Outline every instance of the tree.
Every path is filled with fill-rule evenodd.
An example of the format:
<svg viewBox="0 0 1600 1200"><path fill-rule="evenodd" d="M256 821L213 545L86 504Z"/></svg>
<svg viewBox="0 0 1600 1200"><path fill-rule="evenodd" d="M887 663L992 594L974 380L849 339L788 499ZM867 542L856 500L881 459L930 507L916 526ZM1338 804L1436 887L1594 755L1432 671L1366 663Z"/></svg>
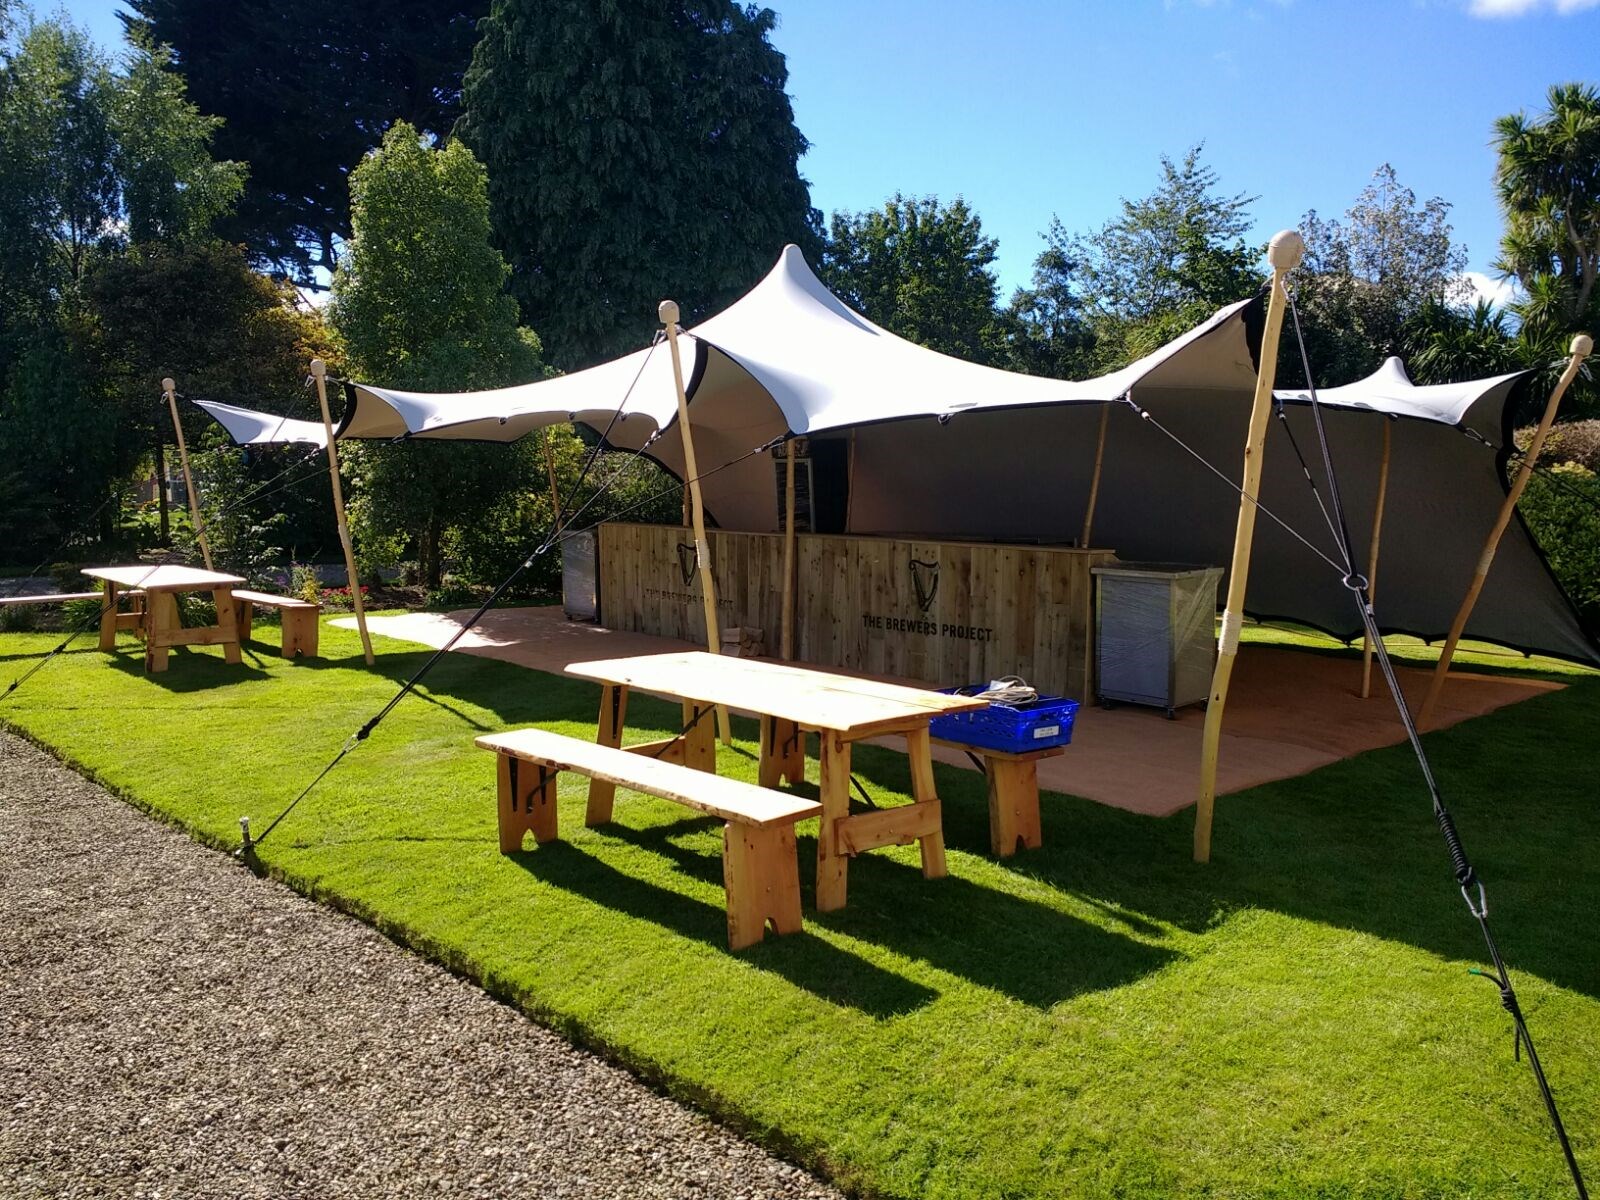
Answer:
<svg viewBox="0 0 1600 1200"><path fill-rule="evenodd" d="M353 370L363 379L402 389L448 391L505 386L537 379L544 373L536 336L518 327L516 303L504 290L509 267L491 244L485 169L458 140L436 150L424 144L416 128L398 122L351 175L352 239L334 280L331 319L344 341ZM536 485L540 469L533 441L505 445L422 442L352 447L347 456L355 485L351 517L372 550L387 546L392 557L407 543L415 547L424 583L438 588L447 541L462 524L491 519L493 509Z"/></svg>
<svg viewBox="0 0 1600 1200"><path fill-rule="evenodd" d="M1057 379L1079 379L1094 375L1097 365L1096 338L1087 318L1088 305L1081 293L1080 266L1068 247L1052 243L1036 258L1032 285L1014 290L1012 300L1000 316L1004 354L1002 365L1009 369Z"/></svg>
<svg viewBox="0 0 1600 1200"><path fill-rule="evenodd" d="M987 362L995 357L997 331L995 262L997 241L983 235L980 220L959 197L947 207L931 196L919 199L896 193L879 209L853 214L834 212L819 275L847 303L884 328L921 345L973 361Z"/></svg>
<svg viewBox="0 0 1600 1200"><path fill-rule="evenodd" d="M488 0L239 0L220 6L212 0L127 0L129 30L173 47L175 66L201 110L225 120L216 138L218 154L250 164L250 177L234 217L221 232L246 244L255 262L310 286L318 286L314 269L332 270L349 229L347 172L397 118L441 137L448 132L459 110L460 84Z"/></svg>
<svg viewBox="0 0 1600 1200"><path fill-rule="evenodd" d="M1316 384L1339 385L1370 374L1389 355L1405 356L1411 348L1407 332L1430 306L1460 306L1471 292L1464 278L1467 250L1453 243L1448 202L1436 196L1419 206L1414 191L1401 185L1392 166L1383 164L1346 213L1344 221L1321 219L1313 209L1303 217L1301 228L1307 247L1304 262L1294 278ZM1298 379L1304 374L1292 338L1286 340L1280 366L1286 379Z"/></svg>
<svg viewBox="0 0 1600 1200"><path fill-rule="evenodd" d="M1025 305L1033 297L1048 297L1055 313L1076 318L1067 298L1078 298L1093 336L1098 370L1112 369L1126 364L1194 325L1220 306L1250 296L1261 284L1255 265L1258 254L1243 241L1252 223L1247 211L1256 198L1240 193L1229 196L1218 193L1218 173L1201 161L1203 144L1190 148L1178 163L1165 156L1160 159L1161 179L1155 191L1139 200L1121 200L1121 214L1090 234L1073 236L1055 219L1045 234L1047 249L1036 261L1033 287L1021 296ZM1075 322L1064 327L1071 339L1066 350L1081 352L1084 340Z"/></svg>
<svg viewBox="0 0 1600 1200"><path fill-rule="evenodd" d="M653 4L644 0L495 0L465 79L460 135L488 167L494 232L513 269L512 287L526 318L540 329L553 361L566 369L637 348L652 336L659 299L677 298L688 322L729 303L763 275L788 241L814 251L820 222L796 163L808 145L794 125L784 58L767 40L776 20L773 12L723 0Z"/></svg>
<svg viewBox="0 0 1600 1200"><path fill-rule="evenodd" d="M1469 310L1429 300L1407 326L1405 340L1408 348L1407 359L1413 379L1420 384L1458 382L1516 370L1520 366L1517 341L1508 328L1505 310L1496 309L1488 300L1479 299Z"/></svg>

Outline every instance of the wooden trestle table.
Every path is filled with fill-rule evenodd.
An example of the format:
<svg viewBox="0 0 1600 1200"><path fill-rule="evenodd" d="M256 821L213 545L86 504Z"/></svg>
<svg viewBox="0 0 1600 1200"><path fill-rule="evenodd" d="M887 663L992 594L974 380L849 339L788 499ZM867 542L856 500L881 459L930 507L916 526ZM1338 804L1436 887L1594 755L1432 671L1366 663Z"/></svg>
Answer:
<svg viewBox="0 0 1600 1200"><path fill-rule="evenodd" d="M167 670L170 647L184 645L222 645L225 661L235 664L242 663L233 590L247 581L241 577L178 565L136 566L86 568L81 573L102 583L104 602L100 625L100 650L113 652L118 628L138 628L145 642L145 668L148 674ZM210 591L216 612L216 625L183 627L177 606L178 592ZM124 613L119 611L119 597L130 590L143 593L142 611Z"/></svg>
<svg viewBox="0 0 1600 1200"><path fill-rule="evenodd" d="M568 664L567 673L603 684L598 742L620 748L630 689L681 699L686 733L671 739L626 748L715 773L716 733L710 710L720 705L757 714L760 719L759 784L766 787L805 781L805 733L820 735L820 815L815 903L819 911L835 911L846 904L848 857L882 845L919 843L924 877L937 878L946 875L941 808L935 791L929 725L934 716L986 707L985 701L762 661L700 652L683 652ZM907 739L913 803L854 815L849 812L852 743L866 738L899 734ZM615 786L595 779L590 785L588 804L591 824L609 819Z"/></svg>

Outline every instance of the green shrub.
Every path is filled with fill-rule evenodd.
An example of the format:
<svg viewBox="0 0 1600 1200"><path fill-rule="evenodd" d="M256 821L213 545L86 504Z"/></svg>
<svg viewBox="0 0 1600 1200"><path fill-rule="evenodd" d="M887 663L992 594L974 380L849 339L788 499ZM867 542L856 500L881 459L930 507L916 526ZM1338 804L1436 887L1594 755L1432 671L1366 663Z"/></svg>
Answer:
<svg viewBox="0 0 1600 1200"><path fill-rule="evenodd" d="M1600 630L1600 477L1584 466L1569 462L1533 475L1518 508L1549 561L1555 575L1573 601L1588 628Z"/></svg>
<svg viewBox="0 0 1600 1200"><path fill-rule="evenodd" d="M38 628L38 611L35 605L0 605L0 632L31 632Z"/></svg>

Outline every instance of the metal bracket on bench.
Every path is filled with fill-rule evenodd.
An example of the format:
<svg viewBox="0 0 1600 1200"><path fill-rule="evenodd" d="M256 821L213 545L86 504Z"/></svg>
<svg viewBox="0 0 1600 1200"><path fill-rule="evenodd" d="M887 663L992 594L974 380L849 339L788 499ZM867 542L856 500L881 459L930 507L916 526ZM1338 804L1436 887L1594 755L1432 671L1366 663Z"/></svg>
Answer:
<svg viewBox="0 0 1600 1200"><path fill-rule="evenodd" d="M519 781L519 774L520 760L513 755L507 755L508 763L508 775L510 795L509 800L510 811L516 812L518 797L520 792Z"/></svg>
<svg viewBox="0 0 1600 1200"><path fill-rule="evenodd" d="M618 686L613 686L609 689L611 706L611 728L614 735L620 734L619 728L621 720L622 689Z"/></svg>

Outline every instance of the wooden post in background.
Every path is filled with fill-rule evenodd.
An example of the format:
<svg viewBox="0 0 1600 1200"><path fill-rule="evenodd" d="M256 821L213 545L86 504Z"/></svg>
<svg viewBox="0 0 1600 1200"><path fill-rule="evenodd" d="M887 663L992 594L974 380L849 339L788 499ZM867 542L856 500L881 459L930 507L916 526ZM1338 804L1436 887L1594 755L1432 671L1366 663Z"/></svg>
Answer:
<svg viewBox="0 0 1600 1200"><path fill-rule="evenodd" d="M658 305L658 314L666 329L677 396L679 424L685 459L685 475L690 506L696 557L702 591L708 649L711 654L720 654L720 629L716 610L717 600L709 546L705 533L703 505L677 336L680 311L676 301L664 300ZM722 741L725 745L732 745L731 723L726 706L717 706L717 719Z"/></svg>
<svg viewBox="0 0 1600 1200"><path fill-rule="evenodd" d="M192 478L186 447L186 443L175 397L175 379L168 377L161 381L173 425L180 456L182 474L185 482L189 510L206 569L215 570L199 506L199 500ZM164 487L166 482L159 479L158 484Z"/></svg>
<svg viewBox="0 0 1600 1200"><path fill-rule="evenodd" d="M561 525L561 515L560 498L549 428L540 430L540 437L549 483L553 512L553 528L559 529Z"/></svg>
<svg viewBox="0 0 1600 1200"><path fill-rule="evenodd" d="M1456 648L1484 585L1499 544L1530 478L1563 396L1593 348L1592 338L1586 334L1578 334L1571 339L1568 363L1549 397L1544 413L1523 456L1523 462L1512 483L1482 550L1471 582L1454 619L1417 719L1417 728L1425 730L1429 727L1433 711L1439 699Z"/></svg>
<svg viewBox="0 0 1600 1200"><path fill-rule="evenodd" d="M327 440L326 444L337 527L342 546L355 616L366 662L369 666L374 664L375 658L365 618L365 612L346 515L333 425L326 393L326 370L324 361L318 358L311 361L310 368L316 387Z"/></svg>
<svg viewBox="0 0 1600 1200"><path fill-rule="evenodd" d="M1367 597L1370 604L1376 593L1381 530L1385 509L1387 485L1390 466L1393 418L1384 416L1382 426L1382 444L1379 481L1376 498L1369 552ZM1361 697L1365 699L1370 697L1372 667L1374 650L1368 634L1363 633L1363 659Z"/></svg>
<svg viewBox="0 0 1600 1200"><path fill-rule="evenodd" d="M796 573L795 483L796 471L795 460L797 439L791 438L785 445L786 468L784 544L783 549L783 584L780 641L780 656L783 661L793 661L796 593L797 582Z"/></svg>
<svg viewBox="0 0 1600 1200"><path fill-rule="evenodd" d="M1200 782L1194 836L1193 856L1196 862L1209 862L1221 727L1243 619L1266 432L1271 409L1273 385L1285 304L1284 275L1299 265L1304 253L1304 242L1298 233L1289 229L1274 235L1267 253L1272 270L1267 314L1260 347L1258 375L1245 447L1241 496L1225 611L1222 619L1217 661L1205 719Z"/></svg>

